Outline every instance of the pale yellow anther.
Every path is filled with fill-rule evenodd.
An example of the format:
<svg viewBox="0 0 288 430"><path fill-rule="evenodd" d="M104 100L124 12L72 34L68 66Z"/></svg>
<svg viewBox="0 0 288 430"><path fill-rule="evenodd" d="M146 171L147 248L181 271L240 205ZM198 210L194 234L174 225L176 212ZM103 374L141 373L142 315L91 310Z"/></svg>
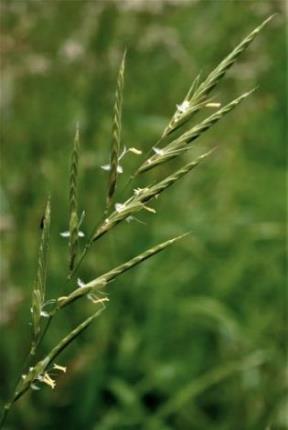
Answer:
<svg viewBox="0 0 288 430"><path fill-rule="evenodd" d="M66 373L67 367L59 365L55 363L53 365L53 369L61 371L64 373Z"/></svg>
<svg viewBox="0 0 288 430"><path fill-rule="evenodd" d="M145 205L143 205L143 208L149 212L153 213L154 215L156 212L156 210L155 209Z"/></svg>
<svg viewBox="0 0 288 430"><path fill-rule="evenodd" d="M142 153L142 151L136 148L132 147L127 150L137 155L141 155Z"/></svg>
<svg viewBox="0 0 288 430"><path fill-rule="evenodd" d="M93 295L89 295L88 297L94 304L107 302L110 300L106 297L102 298L97 297L93 297Z"/></svg>
<svg viewBox="0 0 288 430"><path fill-rule="evenodd" d="M54 389L56 385L55 381L51 378L47 372L45 372L42 378L42 382L46 384L52 388L53 389Z"/></svg>
<svg viewBox="0 0 288 430"><path fill-rule="evenodd" d="M221 103L219 102L211 102L209 103L208 103L204 106L211 108L217 108L221 107Z"/></svg>

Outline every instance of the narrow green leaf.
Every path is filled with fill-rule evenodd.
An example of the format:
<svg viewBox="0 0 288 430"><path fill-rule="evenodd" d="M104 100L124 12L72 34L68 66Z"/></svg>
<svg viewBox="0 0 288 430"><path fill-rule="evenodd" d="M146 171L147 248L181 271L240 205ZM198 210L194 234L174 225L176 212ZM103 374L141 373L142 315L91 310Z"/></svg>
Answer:
<svg viewBox="0 0 288 430"><path fill-rule="evenodd" d="M221 381L238 372L242 372L251 368L258 367L265 363L268 359L268 354L264 351L258 350L243 358L233 361L231 361L208 372L184 386L178 391L165 403L158 409L156 416L162 418L177 411L197 396L202 393L210 387L221 382Z"/></svg>

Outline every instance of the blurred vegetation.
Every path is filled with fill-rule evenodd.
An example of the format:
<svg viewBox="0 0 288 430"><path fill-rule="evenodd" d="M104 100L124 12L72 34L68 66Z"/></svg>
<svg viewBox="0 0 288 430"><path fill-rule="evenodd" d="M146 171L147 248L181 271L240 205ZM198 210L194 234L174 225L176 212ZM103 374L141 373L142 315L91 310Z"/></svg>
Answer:
<svg viewBox="0 0 288 430"><path fill-rule="evenodd" d="M123 277L109 288L110 303L96 323L59 360L69 371L59 380L55 393L46 388L21 399L11 415L7 429L95 429L202 430L287 429L285 355L287 304L284 290L285 274L285 138L285 44L284 1L131 0L105 1L8 0L1 3L2 46L1 141L1 333L1 398L4 402L23 361L29 343L31 286L35 275L40 221L48 192L52 193L52 237L48 282L50 298L64 292L68 261L67 242L59 235L68 225L68 169L75 124L79 119L81 128L81 206L87 213L83 228L86 233L101 218L105 204L107 175L99 167L109 159L112 108L117 70L124 47L128 48L123 120L124 144L148 150L156 141L199 70L204 76L251 30L272 13L280 12L255 41L216 91L216 99L225 102L259 84L258 91L195 145L195 152L218 143L219 151L157 201L157 215L140 216L145 225L135 223L119 226L93 249L82 268L81 277L86 281L160 241L190 229L193 236ZM50 348L90 311L92 305L78 302L72 309L58 316L43 345L44 352ZM132 157L124 166L127 176L136 166ZM161 169L161 174L172 171L169 163ZM191 160L193 152L182 157Z"/></svg>

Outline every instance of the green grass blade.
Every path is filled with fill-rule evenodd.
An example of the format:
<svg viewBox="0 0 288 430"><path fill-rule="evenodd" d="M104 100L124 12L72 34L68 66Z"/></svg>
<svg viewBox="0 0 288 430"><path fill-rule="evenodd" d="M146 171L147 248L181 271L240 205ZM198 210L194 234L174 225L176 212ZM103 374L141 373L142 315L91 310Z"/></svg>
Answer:
<svg viewBox="0 0 288 430"><path fill-rule="evenodd" d="M183 407L194 398L212 386L219 383L224 379L238 372L242 372L248 369L260 366L268 360L267 353L259 350L239 360L231 361L208 372L202 376L183 387L177 392L165 403L161 407L157 413L157 417L165 417Z"/></svg>

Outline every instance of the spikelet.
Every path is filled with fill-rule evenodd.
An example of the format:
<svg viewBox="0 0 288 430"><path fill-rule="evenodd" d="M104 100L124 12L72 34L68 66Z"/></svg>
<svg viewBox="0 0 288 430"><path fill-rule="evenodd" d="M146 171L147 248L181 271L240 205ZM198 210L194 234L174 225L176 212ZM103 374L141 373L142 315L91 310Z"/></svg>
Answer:
<svg viewBox="0 0 288 430"><path fill-rule="evenodd" d="M189 89L187 94L185 98L180 106L178 104L176 110L173 115L169 123L164 130L161 136L160 141L164 139L173 132L177 130L180 126L184 125L187 121L191 119L196 112L201 108L201 105L198 105L195 101L192 105L191 100L193 95L197 89L199 85L200 75L197 75ZM187 107L185 109L181 109L181 105Z"/></svg>
<svg viewBox="0 0 288 430"><path fill-rule="evenodd" d="M78 173L79 151L79 126L77 123L71 158L70 171L69 203L70 206L69 211L69 243L70 259L69 266L71 272L74 267L75 260L77 255L78 241L79 231L78 208Z"/></svg>
<svg viewBox="0 0 288 430"><path fill-rule="evenodd" d="M32 294L32 309L31 307L32 315L33 343L35 343L40 332L41 327L40 326L41 315L44 302L45 302L46 282L47 267L48 259L48 247L50 227L51 217L51 211L50 196L47 201L45 212L41 222L41 226L42 230L39 249L38 260L38 265L35 283Z"/></svg>
<svg viewBox="0 0 288 430"><path fill-rule="evenodd" d="M162 251L173 244L177 241L188 235L184 234L185 235L178 236L152 247L144 252L111 270L110 271L83 285L75 290L66 297L62 297L58 299L58 309L62 308L83 297L85 297L100 289L104 288L107 284L120 275L153 256Z"/></svg>
<svg viewBox="0 0 288 430"><path fill-rule="evenodd" d="M145 188L137 192L124 203L121 206L121 210L117 209L112 213L96 231L91 239L95 241L105 234L115 226L134 214L144 209L148 210L146 203L163 192L193 169L204 159L214 151L211 150L189 163L153 186Z"/></svg>
<svg viewBox="0 0 288 430"><path fill-rule="evenodd" d="M142 203L145 203L150 200L154 197L160 195L163 191L167 189L174 184L180 179L185 176L193 169L199 165L199 163L209 156L216 150L216 146L207 152L201 155L195 160L188 163L178 170L150 188L145 192L141 198Z"/></svg>
<svg viewBox="0 0 288 430"><path fill-rule="evenodd" d="M122 116L123 93L124 85L125 68L126 58L126 50L123 55L118 74L113 115L112 134L111 154L110 161L110 168L109 172L108 185L107 201L106 203L108 209L111 204L112 199L116 190L119 165L120 148L121 140Z"/></svg>
<svg viewBox="0 0 288 430"><path fill-rule="evenodd" d="M142 164L142 166L138 169L137 173L142 173L151 169L171 159L177 157L181 153L189 149L188 144L195 140L220 120L228 113L232 111L235 108L254 91L254 89L250 91L243 94L228 104L221 108L198 124L180 136L180 137L173 141L160 151L152 156Z"/></svg>
<svg viewBox="0 0 288 430"><path fill-rule="evenodd" d="M250 33L233 49L227 57L226 56L199 86L200 75L198 75L192 84L185 98L183 103L187 103L187 109L183 112L179 112L178 108L162 134L161 140L166 137L188 121L204 106L209 94L224 77L226 73L237 61L240 56L249 46L265 26L270 22L274 15L271 15Z"/></svg>
<svg viewBox="0 0 288 430"><path fill-rule="evenodd" d="M244 39L240 44L236 46L232 52L209 74L205 81L201 83L198 88L195 92L192 98L192 102L195 98L198 103L200 99L206 96L209 92L215 88L215 87L225 75L226 73L237 60L239 56L243 53L255 38L266 25L270 22L274 15L271 15L250 33Z"/></svg>
<svg viewBox="0 0 288 430"><path fill-rule="evenodd" d="M47 366L52 362L53 362L58 355L75 339L86 329L88 328L90 324L94 321L94 319L98 317L105 307L101 306L96 312L86 319L81 323L59 342L50 352L45 359L46 365Z"/></svg>
<svg viewBox="0 0 288 430"><path fill-rule="evenodd" d="M102 282L102 280L107 283L111 281L115 278L139 264L148 259L172 245L179 240L180 240L187 236L189 233L181 235L161 243L155 246L150 248L144 252L126 262L126 263L122 264L103 275L99 277ZM93 286L97 279L88 283L87 286Z"/></svg>
<svg viewBox="0 0 288 430"><path fill-rule="evenodd" d="M92 289L90 285L88 286L87 284L83 284L83 286L79 287L75 290L71 292L68 296L59 297L57 301L59 306L55 309L57 310L63 308L77 300L82 297L86 296L97 289L103 289L106 285L106 281L99 278L98 282L97 280L94 284Z"/></svg>
<svg viewBox="0 0 288 430"><path fill-rule="evenodd" d="M98 317L104 308L102 307L96 311L96 312L86 319L81 323L59 342L43 359L39 361L32 367L30 367L28 372L23 378L14 394L13 398L10 405L19 399L31 386L35 381L39 380L43 380L43 375L45 376L45 372L48 367L63 350L88 327L93 322L96 317Z"/></svg>

